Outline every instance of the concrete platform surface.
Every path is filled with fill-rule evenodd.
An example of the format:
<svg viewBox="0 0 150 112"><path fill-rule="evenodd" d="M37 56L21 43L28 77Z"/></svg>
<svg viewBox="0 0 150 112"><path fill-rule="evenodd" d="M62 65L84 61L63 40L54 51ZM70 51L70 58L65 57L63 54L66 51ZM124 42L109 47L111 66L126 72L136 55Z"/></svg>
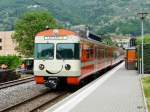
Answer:
<svg viewBox="0 0 150 112"><path fill-rule="evenodd" d="M124 66L124 63L121 64L110 71L103 76L99 78L95 81L76 92L67 98L58 103L45 111L46 112L145 112L145 107L140 83L139 76L135 70L126 70Z"/></svg>

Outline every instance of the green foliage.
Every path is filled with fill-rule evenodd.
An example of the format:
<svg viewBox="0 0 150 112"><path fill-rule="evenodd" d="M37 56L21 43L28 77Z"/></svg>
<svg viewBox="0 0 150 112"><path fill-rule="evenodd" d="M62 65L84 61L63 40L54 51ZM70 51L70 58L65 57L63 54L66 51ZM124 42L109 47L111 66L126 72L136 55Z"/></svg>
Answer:
<svg viewBox="0 0 150 112"><path fill-rule="evenodd" d="M150 77L146 77L142 79L143 86L144 88L144 92L146 99L148 107L149 112L150 110L150 88L149 90L150 86Z"/></svg>
<svg viewBox="0 0 150 112"><path fill-rule="evenodd" d="M143 44L150 44L150 35L145 35L144 38L143 42L145 43ZM142 41L142 38L140 37L138 37L136 41L137 45L141 45Z"/></svg>
<svg viewBox="0 0 150 112"><path fill-rule="evenodd" d="M145 43L143 47L144 53L143 57L144 55L143 59L144 57L144 72L146 73L150 73L150 59L149 61L150 57L150 44L146 43L146 45ZM137 52L138 66L138 70L140 70L140 59L142 58L141 55L142 54L141 51L142 47L141 49L141 45L138 45L137 48ZM149 40L149 42L150 42L150 41Z"/></svg>
<svg viewBox="0 0 150 112"><path fill-rule="evenodd" d="M110 37L105 37L102 42L104 44L111 46L116 46L116 42L115 44Z"/></svg>
<svg viewBox="0 0 150 112"><path fill-rule="evenodd" d="M98 33L102 34L101 33L105 34L114 33L118 35L123 34L123 35L130 34L134 36L140 35L141 33L141 27L140 23L141 23L139 19L126 19L126 20L122 18L119 18L115 20L109 25L104 25L98 29L97 33ZM148 24L150 24L149 22L144 23L147 24L147 26L144 28L146 29L150 28L150 26L148 26ZM150 33L147 29L145 32L146 33ZM111 21L112 17L111 19L107 22Z"/></svg>
<svg viewBox="0 0 150 112"><path fill-rule="evenodd" d="M20 58L16 56L12 56L8 55L9 56L0 56L0 66L2 64L6 64L7 65L9 69L14 69L20 65L21 63L21 59Z"/></svg>
<svg viewBox="0 0 150 112"><path fill-rule="evenodd" d="M41 31L45 30L46 26L49 26L49 28L56 28L58 27L55 20L54 19L48 12L38 12L40 11L36 12L35 11L33 12L29 12L24 15L20 18L21 19L17 21L15 27L15 32L13 36L12 35L13 40L14 38L18 44L17 49L16 47L17 51L26 56L32 57L33 56L34 44L34 38L37 33Z"/></svg>
<svg viewBox="0 0 150 112"><path fill-rule="evenodd" d="M127 34L140 35L140 28L141 30L140 24L140 20L137 16L137 12L140 12L140 9L145 9L148 13L149 9L149 0L96 0L0 0L0 30L14 30L14 23L20 16L26 12L31 11L39 11L41 10L46 11L50 11L62 26L66 26L67 27L72 25L83 24L87 25L91 27L92 31L98 34L106 34L110 33L123 34ZM144 29L145 29L144 33L150 33L150 18L147 17L144 23L145 24Z"/></svg>

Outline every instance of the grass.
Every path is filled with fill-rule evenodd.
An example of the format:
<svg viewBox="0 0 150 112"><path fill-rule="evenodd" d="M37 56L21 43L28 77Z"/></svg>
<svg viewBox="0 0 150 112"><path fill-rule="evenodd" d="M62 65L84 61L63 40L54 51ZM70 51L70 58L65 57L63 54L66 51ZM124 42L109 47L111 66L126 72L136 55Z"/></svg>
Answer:
<svg viewBox="0 0 150 112"><path fill-rule="evenodd" d="M144 92L146 99L148 107L149 112L150 112L150 77L146 77L142 79L143 86L144 88Z"/></svg>

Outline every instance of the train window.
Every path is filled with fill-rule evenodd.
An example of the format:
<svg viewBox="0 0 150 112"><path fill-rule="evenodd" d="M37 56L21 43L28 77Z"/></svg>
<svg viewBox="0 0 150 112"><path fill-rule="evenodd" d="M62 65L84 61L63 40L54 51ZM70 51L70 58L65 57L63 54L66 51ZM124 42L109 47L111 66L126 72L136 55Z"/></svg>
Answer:
<svg viewBox="0 0 150 112"><path fill-rule="evenodd" d="M89 59L90 57L90 49L86 49L86 58Z"/></svg>
<svg viewBox="0 0 150 112"><path fill-rule="evenodd" d="M108 49L106 47L105 52L105 58L109 57L108 56Z"/></svg>
<svg viewBox="0 0 150 112"><path fill-rule="evenodd" d="M79 48L79 46L80 48L79 43L73 43L75 44L71 43L66 43L62 44L57 44L57 48L56 57L58 59L79 59L80 55L79 52L80 52Z"/></svg>
<svg viewBox="0 0 150 112"><path fill-rule="evenodd" d="M86 54L87 52L86 57L88 59L92 59L94 56L93 49L88 48L87 50L86 48Z"/></svg>
<svg viewBox="0 0 150 112"><path fill-rule="evenodd" d="M104 49L100 48L96 48L96 57L97 59L101 59L104 58Z"/></svg>
<svg viewBox="0 0 150 112"><path fill-rule="evenodd" d="M38 59L53 59L54 57L54 44L48 43L43 43L45 44L41 43L37 43L39 44L35 44L35 58Z"/></svg>

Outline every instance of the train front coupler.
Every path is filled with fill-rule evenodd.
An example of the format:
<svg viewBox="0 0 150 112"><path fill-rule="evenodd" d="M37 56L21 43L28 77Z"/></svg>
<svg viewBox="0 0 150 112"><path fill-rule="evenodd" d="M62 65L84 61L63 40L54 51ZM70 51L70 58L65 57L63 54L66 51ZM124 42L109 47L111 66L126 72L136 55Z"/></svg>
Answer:
<svg viewBox="0 0 150 112"><path fill-rule="evenodd" d="M47 81L45 82L45 86L51 88L52 89L56 89L58 86L60 81L59 78L55 77L49 77Z"/></svg>

